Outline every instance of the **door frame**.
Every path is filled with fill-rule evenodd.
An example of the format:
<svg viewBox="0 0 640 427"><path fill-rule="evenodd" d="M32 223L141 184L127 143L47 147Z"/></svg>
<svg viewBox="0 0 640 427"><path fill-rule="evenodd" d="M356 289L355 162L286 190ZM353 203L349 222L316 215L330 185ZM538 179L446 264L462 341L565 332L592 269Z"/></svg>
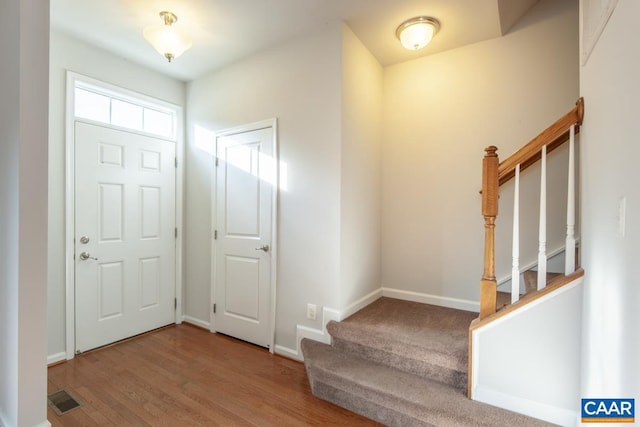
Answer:
<svg viewBox="0 0 640 427"><path fill-rule="evenodd" d="M269 352L273 354L275 347L275 328L278 252L278 225L280 178L280 166L278 140L277 118L272 118L235 127L213 132L213 149L211 165L211 266L210 276L211 278L210 291L210 332L216 333L216 328L213 307L215 303L216 277L216 261L217 241L214 235L217 222L217 173L216 169L217 151L217 138L224 136L270 128L272 128L273 150L276 167L276 184L272 196L271 218L272 238L270 251L271 256L270 293L270 310L268 315L269 329Z"/></svg>
<svg viewBox="0 0 640 427"><path fill-rule="evenodd" d="M175 249L175 296L176 300L175 323L180 324L183 320L183 294L182 271L183 237L183 197L184 175L184 138L183 107L156 98L123 88L67 70L66 75L65 153L65 287L66 295L65 322L66 360L74 359L75 353L75 262L74 256L75 246L74 238L75 230L75 134L74 130L76 121L74 111L76 82L86 83L109 92L115 93L151 104L175 110L176 114L176 128L175 137L172 141L176 143L176 155L177 163L175 179L175 226L177 230ZM92 123L133 133L139 133L134 130L126 129L82 119L83 122ZM161 139L161 137L148 135Z"/></svg>

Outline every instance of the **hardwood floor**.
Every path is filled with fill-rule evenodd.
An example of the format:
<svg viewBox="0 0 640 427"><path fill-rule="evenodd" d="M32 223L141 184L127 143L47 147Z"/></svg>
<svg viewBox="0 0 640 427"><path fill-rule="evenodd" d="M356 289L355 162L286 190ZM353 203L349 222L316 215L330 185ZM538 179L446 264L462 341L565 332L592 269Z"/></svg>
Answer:
<svg viewBox="0 0 640 427"><path fill-rule="evenodd" d="M48 394L65 388L81 401L83 406L60 416L48 407L48 419L53 426L192 426L378 426L378 424L312 396L303 364L286 358L269 354L267 350L224 336L210 333L189 325L180 325L169 327L108 347L80 355L71 361L48 368Z"/></svg>

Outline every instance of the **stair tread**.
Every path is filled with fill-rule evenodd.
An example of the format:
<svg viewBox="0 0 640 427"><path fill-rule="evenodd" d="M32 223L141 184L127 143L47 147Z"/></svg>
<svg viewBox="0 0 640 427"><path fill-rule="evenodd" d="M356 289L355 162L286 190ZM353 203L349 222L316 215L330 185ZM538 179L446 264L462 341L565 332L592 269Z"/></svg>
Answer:
<svg viewBox="0 0 640 427"><path fill-rule="evenodd" d="M322 370L329 377L338 377L345 380L352 381L370 389L385 391L395 396L401 396L409 402L422 403L422 396L419 390L426 384L432 385L437 390L447 394L464 394L436 381L416 376L386 365L358 357L352 354L336 349L329 345L310 340L304 339L301 344L305 358L311 368Z"/></svg>
<svg viewBox="0 0 640 427"><path fill-rule="evenodd" d="M324 384L355 398L372 402L391 411L409 415L420 425L508 425L548 425L537 420L467 399L463 391L433 380L417 376L380 363L364 359L322 343L304 339L301 344L309 377L313 388L315 382ZM349 403L333 402L350 409Z"/></svg>
<svg viewBox="0 0 640 427"><path fill-rule="evenodd" d="M332 337L345 339L372 347L376 347L389 351L399 350L404 353L408 350L418 354L422 352L438 352L448 355L456 354L461 358L466 359L468 331L471 321L477 317L477 313L426 304L383 297L341 322L329 322L327 328Z"/></svg>
<svg viewBox="0 0 640 427"><path fill-rule="evenodd" d="M468 360L468 326L478 313L469 312L426 304L383 297L341 322L328 322L327 329L332 338L332 343L335 348L423 377L434 379L461 389L466 389L466 376Z"/></svg>

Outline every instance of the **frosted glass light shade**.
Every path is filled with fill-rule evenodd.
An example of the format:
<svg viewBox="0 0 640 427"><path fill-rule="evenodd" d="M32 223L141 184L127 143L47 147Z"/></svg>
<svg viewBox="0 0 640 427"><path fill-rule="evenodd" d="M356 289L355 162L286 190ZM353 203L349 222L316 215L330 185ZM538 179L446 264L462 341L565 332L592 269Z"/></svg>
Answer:
<svg viewBox="0 0 640 427"><path fill-rule="evenodd" d="M166 57L169 61L180 56L193 45L190 36L184 31L171 25L176 19L173 14L174 19L165 19L165 25L160 25L150 26L144 29L143 34L144 38L162 55Z"/></svg>
<svg viewBox="0 0 640 427"><path fill-rule="evenodd" d="M402 45L409 50L418 50L428 45L439 29L440 25L436 19L428 17L415 17L404 22L396 29L396 34Z"/></svg>

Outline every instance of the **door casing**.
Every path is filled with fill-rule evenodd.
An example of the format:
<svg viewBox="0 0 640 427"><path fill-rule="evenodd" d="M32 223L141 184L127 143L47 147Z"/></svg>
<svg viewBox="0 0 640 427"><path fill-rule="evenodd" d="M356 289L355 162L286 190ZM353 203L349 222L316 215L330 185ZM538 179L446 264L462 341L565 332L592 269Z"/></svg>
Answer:
<svg viewBox="0 0 640 427"><path fill-rule="evenodd" d="M65 320L66 360L74 359L75 353L75 262L74 258L75 244L75 205L75 163L74 146L75 142L74 129L75 120L74 105L74 91L77 81L85 82L97 87L101 87L108 91L118 93L159 105L163 105L176 111L176 157L177 161L175 191L175 226L177 230L175 261L176 306L175 319L177 325L183 322L183 289L182 276L183 224L184 146L184 138L183 111L182 107L88 77L71 71L67 71L66 81L65 156L66 163L65 170L65 289L66 297Z"/></svg>
<svg viewBox="0 0 640 427"><path fill-rule="evenodd" d="M271 256L270 300L269 325L270 342L269 351L274 354L275 344L275 326L277 278L278 250L278 199L280 184L280 166L278 144L277 119L273 118L215 132L213 140L215 141L217 137L267 128L272 128L273 142L273 151L277 169L276 174L277 178L275 187L272 193L272 224L272 242L270 250ZM211 164L211 181L212 185L211 198L211 251L210 322L210 332L216 332L215 318L212 307L215 302L216 270L215 260L216 240L214 234L217 222L217 175L215 167L217 147L213 147L213 156Z"/></svg>

